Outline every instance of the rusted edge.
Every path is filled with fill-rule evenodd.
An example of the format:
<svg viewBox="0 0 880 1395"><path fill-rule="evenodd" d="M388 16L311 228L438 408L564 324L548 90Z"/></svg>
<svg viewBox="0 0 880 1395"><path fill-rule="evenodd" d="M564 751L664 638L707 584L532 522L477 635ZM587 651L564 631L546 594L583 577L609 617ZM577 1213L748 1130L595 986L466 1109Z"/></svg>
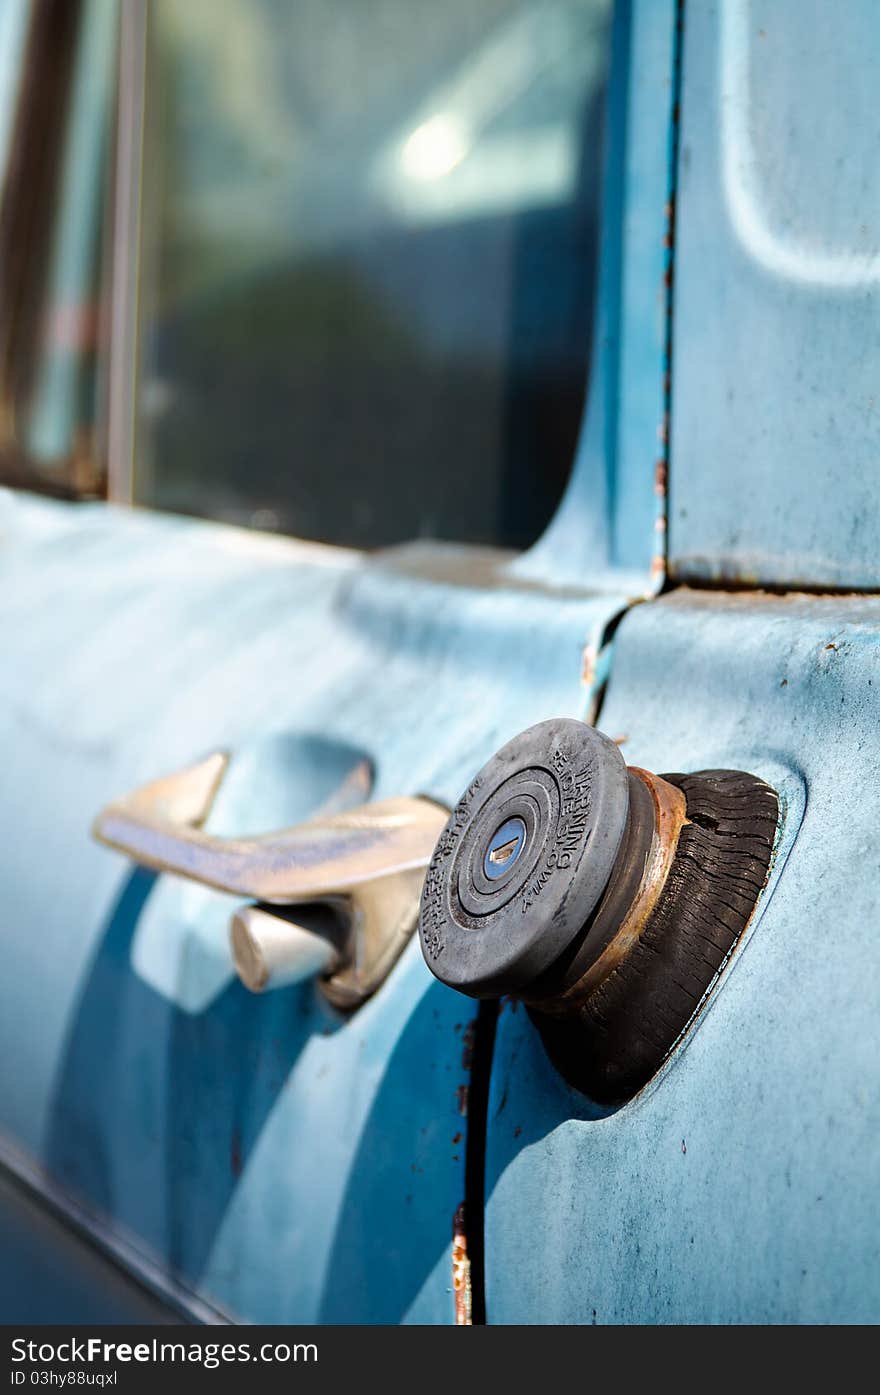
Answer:
<svg viewBox="0 0 880 1395"><path fill-rule="evenodd" d="M540 1003L541 1010L553 1013L567 1013L584 1002L631 951L655 909L662 893L676 853L681 829L687 821L685 796L682 791L659 777L639 767L629 766L628 770L645 784L651 796L654 808L655 826L641 881L628 911L612 940L579 980L557 995L551 1003Z"/></svg>
<svg viewBox="0 0 880 1395"><path fill-rule="evenodd" d="M664 210L663 247L664 251L661 290L664 321L663 338L662 414L658 427L659 452L655 465L654 485L656 500L654 552L650 569L651 578L660 589L668 581L670 569L669 542L671 429L672 407L672 382L674 355L674 332L676 248L679 149L681 137L681 96L684 11L683 0L676 0L675 11L669 127L667 184L668 192Z"/></svg>
<svg viewBox="0 0 880 1395"><path fill-rule="evenodd" d="M473 1326L471 1264L468 1253L466 1229L466 1211L465 1204L461 1203L456 1210L453 1223L452 1262L452 1282L455 1310L455 1325Z"/></svg>

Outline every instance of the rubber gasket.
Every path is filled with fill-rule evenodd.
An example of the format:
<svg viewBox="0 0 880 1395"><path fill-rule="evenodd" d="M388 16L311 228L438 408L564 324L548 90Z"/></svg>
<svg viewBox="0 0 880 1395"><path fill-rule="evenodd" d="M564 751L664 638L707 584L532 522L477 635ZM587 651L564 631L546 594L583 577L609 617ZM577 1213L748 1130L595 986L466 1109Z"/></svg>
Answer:
<svg viewBox="0 0 880 1395"><path fill-rule="evenodd" d="M722 770L661 777L685 792L689 822L684 825L663 894L633 950L581 1006L565 1017L542 1014L533 1004L529 1009L551 1059L567 1082L600 1104L617 1105L633 1097L655 1074L690 1023L748 923L767 878L778 821L778 801L775 791L762 780L742 772Z"/></svg>

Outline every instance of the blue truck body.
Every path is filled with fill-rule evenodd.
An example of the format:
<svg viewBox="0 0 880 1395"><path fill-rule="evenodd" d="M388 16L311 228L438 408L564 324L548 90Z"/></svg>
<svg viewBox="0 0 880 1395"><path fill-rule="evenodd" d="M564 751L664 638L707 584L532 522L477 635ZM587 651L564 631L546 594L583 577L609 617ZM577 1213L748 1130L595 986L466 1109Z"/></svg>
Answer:
<svg viewBox="0 0 880 1395"><path fill-rule="evenodd" d="M775 0L620 0L614 20L598 293L588 400L571 481L547 532L485 581L462 546L372 555L108 504L0 493L0 888L0 1156L9 1224L0 1280L4 1313L43 1320L146 1319L163 1310L207 1322L452 1322L451 1221L466 1192L466 1147L485 1147L485 1297L488 1322L854 1322L879 1316L880 788L880 467L877 390L880 224L873 95L880 64L877 8ZM377 995L347 1019L333 1012L310 982L255 998L234 979L225 936L231 898L135 868L90 839L91 819L113 797L216 748L232 751L229 783L208 827L242 833L305 819L358 759L373 767L372 798L423 794L451 806L476 770L515 732L552 714L591 719L620 743L627 762L663 772L729 766L759 773L781 793L782 823L771 874L748 930L710 1003L650 1086L618 1111L597 1109L555 1075L526 1012L501 1006L485 1121L466 1116L474 1005L432 979L414 939Z"/></svg>

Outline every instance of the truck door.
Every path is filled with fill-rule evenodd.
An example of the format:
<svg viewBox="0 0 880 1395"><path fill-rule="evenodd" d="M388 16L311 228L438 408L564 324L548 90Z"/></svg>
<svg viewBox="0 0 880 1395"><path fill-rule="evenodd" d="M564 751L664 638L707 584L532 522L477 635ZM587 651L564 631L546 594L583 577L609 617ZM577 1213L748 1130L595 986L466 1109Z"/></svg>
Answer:
<svg viewBox="0 0 880 1395"><path fill-rule="evenodd" d="M609 6L602 0L303 6L160 0L121 8L113 197L103 256L111 298L99 321L97 392L47 391L45 374L75 317L43 237L23 247L38 263L19 316L4 319L4 468L19 487L2 494L0 727L5 758L0 815L5 969L0 986L0 1121L5 1169L184 1313L263 1321L453 1321L452 1224L467 1191L474 1232L472 1303L481 1307L479 1171L486 1111L471 1077L473 1008L433 981L412 938L362 1000L331 1001L319 973L252 994L234 976L227 929L243 898L126 861L90 838L92 819L134 791L221 752L208 795L188 808L206 838L240 840L391 799L427 799L446 808L500 742L550 713L592 717L604 683L612 634L621 613L662 581L675 20L672 3ZM101 46L106 5L83 0L71 50L71 93L86 42ZM45 208L69 210L79 164L59 140ZM319 940L333 881L301 927Z"/></svg>

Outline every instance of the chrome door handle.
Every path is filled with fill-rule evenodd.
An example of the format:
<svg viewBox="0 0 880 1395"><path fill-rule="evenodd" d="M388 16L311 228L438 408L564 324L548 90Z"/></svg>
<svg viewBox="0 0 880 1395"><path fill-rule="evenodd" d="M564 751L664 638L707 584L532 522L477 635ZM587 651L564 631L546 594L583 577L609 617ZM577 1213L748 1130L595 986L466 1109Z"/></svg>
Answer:
<svg viewBox="0 0 880 1395"><path fill-rule="evenodd" d="M233 916L232 945L237 972L247 986L257 991L296 980L298 964L325 970L324 991L337 1006L354 1007L378 987L408 941L416 924L422 880L449 811L425 797L406 797L374 802L275 832L245 837L214 836L202 829L228 764L228 755L217 752L197 764L143 786L104 808L93 823L93 835L102 843L159 872L171 873L256 903ZM268 907L310 904L330 904L340 919L339 935L320 934L325 951L302 936L316 938L315 931L269 911Z"/></svg>

